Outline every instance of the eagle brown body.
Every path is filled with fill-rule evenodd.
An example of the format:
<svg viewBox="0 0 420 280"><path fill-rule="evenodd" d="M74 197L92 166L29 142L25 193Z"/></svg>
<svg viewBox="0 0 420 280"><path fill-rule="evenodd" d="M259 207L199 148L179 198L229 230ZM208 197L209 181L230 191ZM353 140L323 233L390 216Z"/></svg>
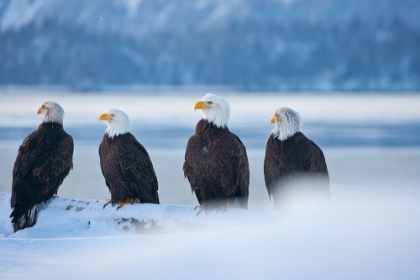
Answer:
<svg viewBox="0 0 420 280"><path fill-rule="evenodd" d="M13 169L13 176L11 206L13 210L11 214L15 232L20 229L33 226L37 220L37 214L41 205L55 195L60 185L73 167L72 159L74 147L73 138L65 132L61 124L48 122L40 124L37 130L32 133L25 139L20 147Z"/></svg>
<svg viewBox="0 0 420 280"><path fill-rule="evenodd" d="M195 133L188 141L183 168L184 173L197 197L199 203L204 206L217 207L232 203L236 200L241 208L247 209L249 192L249 165L245 147L241 141L235 134L231 133L227 127L219 127L202 118L197 124Z"/></svg>
<svg viewBox="0 0 420 280"><path fill-rule="evenodd" d="M136 139L130 132L125 133L111 138L105 133L99 148L99 152L101 169L107 185L111 194L111 198L112 204L120 204L128 200L132 202L149 203L159 203L158 188L158 181L150 158L146 150Z"/></svg>
<svg viewBox="0 0 420 280"><path fill-rule="evenodd" d="M297 132L292 136L282 141L272 135L268 138L264 163L264 173L266 185L269 195L273 197L274 203L276 207L281 206L281 203L289 199L291 194L296 195L307 194L309 193L319 197L329 198L329 175L324 155L321 149L301 132Z"/></svg>

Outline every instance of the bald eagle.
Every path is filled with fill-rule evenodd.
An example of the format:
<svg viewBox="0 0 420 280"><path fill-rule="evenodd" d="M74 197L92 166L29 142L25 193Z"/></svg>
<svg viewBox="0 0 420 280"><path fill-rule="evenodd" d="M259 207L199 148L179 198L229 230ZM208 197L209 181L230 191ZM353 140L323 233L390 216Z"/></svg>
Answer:
<svg viewBox="0 0 420 280"><path fill-rule="evenodd" d="M129 126L129 117L123 112L116 109L112 109L107 113L100 115L99 120L105 121L107 128L99 148L100 163L103 176L111 194L111 199L104 206L104 207L111 203L112 205L119 204L118 209L129 203L154 203L159 204L158 187L158 181L149 155L145 149L128 130Z"/></svg>
<svg viewBox="0 0 420 280"><path fill-rule="evenodd" d="M266 186L269 194L273 199L276 208L282 207L282 203L289 203L298 196L314 198L315 200L329 198L329 176L327 167L323 152L316 144L300 132L301 124L301 119L299 114L295 111L289 108L278 108L269 122L275 126L267 141L265 158L264 163L264 173Z"/></svg>
<svg viewBox="0 0 420 280"><path fill-rule="evenodd" d="M53 102L45 102L38 111L38 114L42 114L42 121L38 128L27 137L19 148L18 154L13 169L12 193L11 202L12 211L11 216L15 232L23 228L31 227L36 224L38 213L44 202L48 201L55 194L65 178L73 167L72 159L73 155L74 145L72 137L64 131L63 126L64 111L61 106Z"/></svg>
<svg viewBox="0 0 420 280"><path fill-rule="evenodd" d="M226 206L238 206L247 210L249 190L249 165L245 147L239 138L234 134L230 132L227 126L230 112L229 103L219 96L212 94L206 94L203 99L195 104L194 110L200 109L203 117L196 125L195 134L189 138L186 149L185 160L183 167L184 174L188 179L192 190L195 194L201 206L206 208L210 208Z"/></svg>

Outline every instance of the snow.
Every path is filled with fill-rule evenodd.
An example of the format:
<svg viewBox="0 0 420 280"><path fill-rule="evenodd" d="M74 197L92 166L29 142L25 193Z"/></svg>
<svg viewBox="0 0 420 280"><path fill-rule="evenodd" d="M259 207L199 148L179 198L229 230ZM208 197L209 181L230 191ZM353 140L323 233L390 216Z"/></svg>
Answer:
<svg viewBox="0 0 420 280"><path fill-rule="evenodd" d="M400 193L351 195L344 199L335 199L328 207L310 207L305 202L286 214L273 211L263 211L231 209L225 211L198 212L193 206L161 205L127 205L117 211L115 207L101 208L105 201L55 198L41 211L36 226L13 234L8 216L10 212L10 194L0 193L0 279L109 279L125 277L151 279L189 279L194 278L209 279L417 279L420 275L420 243L418 238L420 231L418 193ZM129 223L130 219L138 219L138 223Z"/></svg>
<svg viewBox="0 0 420 280"><path fill-rule="evenodd" d="M10 194L0 193L0 202L2 210L0 237L17 238L61 238L115 236L139 234L165 233L182 230L204 229L208 226L223 226L227 221L243 219L246 215L246 220L262 220L259 216L253 218L253 214L241 209L234 209L225 214L221 215L221 211L201 211L195 206L143 204L126 205L117 211L117 205L103 208L106 201L100 200L77 199L54 197L46 204L38 216L37 224L33 227L14 233L8 216L10 212ZM272 212L266 219L273 219ZM214 219L221 216L224 219Z"/></svg>
<svg viewBox="0 0 420 280"><path fill-rule="evenodd" d="M18 30L33 21L36 21L37 13L44 8L45 9L49 2L41 1L19 0L10 1L10 5L1 22L0 23L0 30L5 31L9 29Z"/></svg>
<svg viewBox="0 0 420 280"><path fill-rule="evenodd" d="M137 11L139 7L144 0L122 0L120 1L124 6L125 4L129 17L133 17L136 16Z"/></svg>

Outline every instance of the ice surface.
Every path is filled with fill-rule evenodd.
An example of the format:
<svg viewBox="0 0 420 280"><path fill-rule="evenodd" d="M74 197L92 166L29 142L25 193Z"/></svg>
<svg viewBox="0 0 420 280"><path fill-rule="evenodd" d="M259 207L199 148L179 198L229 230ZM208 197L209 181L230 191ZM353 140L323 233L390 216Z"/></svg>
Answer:
<svg viewBox="0 0 420 280"><path fill-rule="evenodd" d="M3 116L0 120L0 126L32 126L36 127L40 120L36 115L37 110L44 102L49 100L59 103L65 111L64 125L68 127L92 124L98 124L98 116L112 108L121 109L128 114L133 122L137 122L140 126L183 126L194 128L197 121L201 118L201 114L193 110L194 104L204 96L206 92L194 93L138 94L124 94L117 92L112 92L105 94L83 94L59 92L39 92L6 90L0 92L4 111ZM269 121L277 108L282 107L290 107L301 113L304 129L306 122L328 122L377 123L398 123L410 121L420 122L420 111L418 107L420 100L420 95L412 94L397 94L393 95L381 94L364 95L346 94L333 95L329 94L287 94L283 93L269 94L249 94L219 93L230 103L231 111L229 125L233 130L237 126L258 125L267 127L267 133L271 132Z"/></svg>

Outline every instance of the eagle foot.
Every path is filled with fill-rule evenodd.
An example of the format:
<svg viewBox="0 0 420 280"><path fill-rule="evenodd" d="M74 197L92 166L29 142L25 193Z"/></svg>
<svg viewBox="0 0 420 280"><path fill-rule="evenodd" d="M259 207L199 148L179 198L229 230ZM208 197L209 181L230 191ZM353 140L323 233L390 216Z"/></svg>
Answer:
<svg viewBox="0 0 420 280"><path fill-rule="evenodd" d="M134 204L134 201L131 199L126 199L125 201L121 202L117 208L117 210L123 207L124 205L129 204Z"/></svg>
<svg viewBox="0 0 420 280"><path fill-rule="evenodd" d="M221 210L219 211L226 212L229 208L233 209L238 207L237 206L233 204L230 203L230 200L227 200L226 203L226 205L222 205L219 209Z"/></svg>
<svg viewBox="0 0 420 280"><path fill-rule="evenodd" d="M207 213L208 210L210 210L210 207L206 207L205 205L201 205L194 208L196 209L193 210L200 209L197 213L196 216L197 216L203 212L204 211Z"/></svg>
<svg viewBox="0 0 420 280"><path fill-rule="evenodd" d="M110 199L104 204L103 209L108 205L112 203L112 200Z"/></svg>

